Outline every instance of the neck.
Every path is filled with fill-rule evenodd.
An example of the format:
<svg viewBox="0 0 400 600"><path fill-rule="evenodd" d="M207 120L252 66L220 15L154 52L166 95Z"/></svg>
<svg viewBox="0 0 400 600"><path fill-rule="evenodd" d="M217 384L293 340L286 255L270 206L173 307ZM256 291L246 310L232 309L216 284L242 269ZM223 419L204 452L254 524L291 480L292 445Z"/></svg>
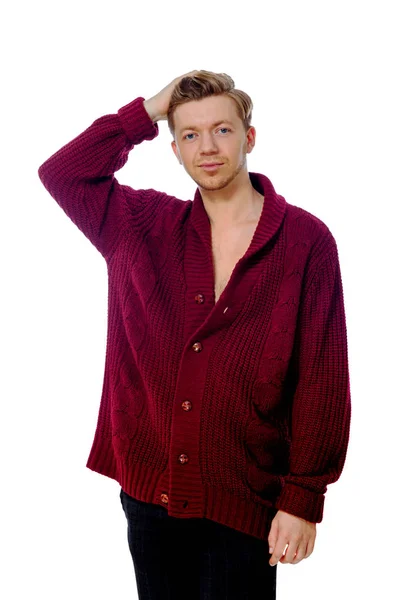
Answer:
<svg viewBox="0 0 400 600"><path fill-rule="evenodd" d="M235 179L221 189L211 190L200 187L200 191L205 209L209 218L211 225L214 229L225 229L248 223L259 219L262 210L264 198L262 194L258 193L253 187L247 171L242 171Z"/></svg>

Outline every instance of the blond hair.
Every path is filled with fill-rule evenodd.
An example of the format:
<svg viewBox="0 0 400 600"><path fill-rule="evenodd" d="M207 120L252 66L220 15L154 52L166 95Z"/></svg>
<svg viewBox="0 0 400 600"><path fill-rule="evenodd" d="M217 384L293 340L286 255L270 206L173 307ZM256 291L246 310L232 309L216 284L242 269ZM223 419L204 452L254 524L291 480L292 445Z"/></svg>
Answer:
<svg viewBox="0 0 400 600"><path fill-rule="evenodd" d="M243 124L245 131L247 132L251 124L253 104L249 94L235 88L234 80L228 75L224 73L216 73L204 70L198 70L195 75L184 77L175 87L172 93L167 115L167 120L169 129L173 137L175 137L175 127L173 115L178 106L193 100L198 100L215 95L224 95L233 99L237 108L237 113Z"/></svg>

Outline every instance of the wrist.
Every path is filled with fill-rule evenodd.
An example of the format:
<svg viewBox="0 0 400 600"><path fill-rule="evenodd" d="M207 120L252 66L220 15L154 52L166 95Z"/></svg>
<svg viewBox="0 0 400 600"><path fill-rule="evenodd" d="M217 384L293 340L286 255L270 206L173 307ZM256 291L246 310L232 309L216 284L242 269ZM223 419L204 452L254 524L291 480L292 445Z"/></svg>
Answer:
<svg viewBox="0 0 400 600"><path fill-rule="evenodd" d="M153 122L158 122L159 118L156 113L150 99L143 102L143 105L146 111L150 118Z"/></svg>

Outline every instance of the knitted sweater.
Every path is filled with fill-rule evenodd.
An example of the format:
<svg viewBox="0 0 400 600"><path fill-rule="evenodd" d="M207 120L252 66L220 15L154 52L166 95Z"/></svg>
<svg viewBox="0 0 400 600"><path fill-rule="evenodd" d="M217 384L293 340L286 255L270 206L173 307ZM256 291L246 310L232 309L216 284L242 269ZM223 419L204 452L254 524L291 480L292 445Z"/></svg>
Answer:
<svg viewBox="0 0 400 600"><path fill-rule="evenodd" d="M159 130L147 114L140 96L114 113L102 116L40 166L38 176L49 193L106 260L108 279L108 322L104 376L97 425L86 467L116 480L127 494L145 502L164 506L170 516L181 518L206 518L266 541L276 510L282 510L312 522L321 522L327 485L338 480L343 468L349 439L351 410L345 313L337 244L328 227L319 219L276 193L270 180L263 174L248 172L253 187L265 196L262 213L248 250L237 263L223 293L215 304L210 222L198 187L192 200L183 200L153 189L135 189L119 183L114 174L124 166L133 147L158 136Z"/></svg>

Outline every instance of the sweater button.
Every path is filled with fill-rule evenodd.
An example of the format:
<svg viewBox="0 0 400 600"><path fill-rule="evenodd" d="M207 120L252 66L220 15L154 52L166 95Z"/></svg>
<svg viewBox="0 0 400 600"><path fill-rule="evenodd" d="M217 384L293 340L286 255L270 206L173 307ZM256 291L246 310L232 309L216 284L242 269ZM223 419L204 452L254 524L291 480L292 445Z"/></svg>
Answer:
<svg viewBox="0 0 400 600"><path fill-rule="evenodd" d="M192 346L192 347L195 352L199 352L201 351L203 347L201 343L199 342L195 342Z"/></svg>
<svg viewBox="0 0 400 600"><path fill-rule="evenodd" d="M188 462L188 460L189 460L187 455L185 454L181 454L178 459L181 464L184 464Z"/></svg>
<svg viewBox="0 0 400 600"><path fill-rule="evenodd" d="M192 408L192 403L189 401L183 401L181 407L182 405L183 410L188 411L190 411Z"/></svg>
<svg viewBox="0 0 400 600"><path fill-rule="evenodd" d="M168 504L168 501L169 499L167 494L163 493L162 495L161 493L161 500L164 504Z"/></svg>
<svg viewBox="0 0 400 600"><path fill-rule="evenodd" d="M195 302L199 304L204 303L204 295L200 294L197 294L195 297Z"/></svg>

